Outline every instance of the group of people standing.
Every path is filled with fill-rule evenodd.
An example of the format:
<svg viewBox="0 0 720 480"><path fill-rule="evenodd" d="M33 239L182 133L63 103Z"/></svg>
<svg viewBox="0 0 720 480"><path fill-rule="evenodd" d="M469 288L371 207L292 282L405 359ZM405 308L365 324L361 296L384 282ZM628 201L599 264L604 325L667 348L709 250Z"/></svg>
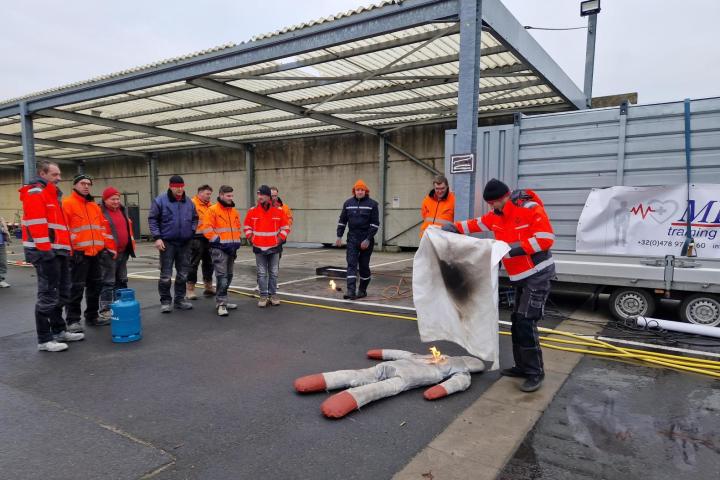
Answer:
<svg viewBox="0 0 720 480"><path fill-rule="evenodd" d="M23 243L26 259L37 269L38 293L35 314L39 350L56 352L67 349L67 342L82 340L81 301L86 296L85 325L107 325L111 320L110 307L117 289L127 287L127 259L135 256L136 247L132 222L120 200L120 192L113 187L105 188L100 206L91 195L93 179L84 173L74 177L72 193L65 200L57 186L61 178L60 168L52 162L39 162L37 178L19 190L24 212L22 222ZM280 305L277 289L280 256L293 224L292 210L279 199L277 188L263 185L257 190L257 203L248 210L242 223L234 202L234 188L221 185L214 204L212 186L201 185L192 199L187 197L183 177L172 175L166 192L153 199L148 219L151 236L160 255L160 275L158 286L162 313L193 309L198 269L201 265L205 296L214 297L217 316L227 316L237 305L228 301L228 290L232 281L235 261L244 235L255 254L259 295L258 307ZM440 175L433 178L433 188L423 202L421 236L430 227L463 234L487 232L512 246L503 264L515 289L515 306L512 315L513 367L502 370L503 375L525 377L521 390L533 391L540 387L544 374L537 324L541 320L554 272L551 250L555 235L540 198L530 190L511 191L503 182L492 178L485 187L483 197L491 209L482 217L459 221L454 220L454 196L445 177ZM336 246L340 247L347 228L347 290L343 298L350 300L366 297L371 277L370 260L379 226L379 204L370 197L370 189L361 179L353 185L352 195L342 206L336 230ZM172 286L173 269L175 273L174 290Z"/></svg>

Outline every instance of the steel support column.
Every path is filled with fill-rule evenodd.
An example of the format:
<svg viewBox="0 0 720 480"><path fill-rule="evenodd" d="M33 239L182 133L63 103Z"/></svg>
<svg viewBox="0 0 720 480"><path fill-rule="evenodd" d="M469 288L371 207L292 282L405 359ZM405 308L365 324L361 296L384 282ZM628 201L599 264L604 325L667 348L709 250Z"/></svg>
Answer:
<svg viewBox="0 0 720 480"><path fill-rule="evenodd" d="M246 204L248 210L254 206L256 202L255 185L255 149L254 145L247 144L245 148L246 181Z"/></svg>
<svg viewBox="0 0 720 480"><path fill-rule="evenodd" d="M81 161L77 162L77 173L78 175L85 174L85 167L86 165L84 161Z"/></svg>
<svg viewBox="0 0 720 480"><path fill-rule="evenodd" d="M32 117L28 112L26 103L22 102L19 106L20 111L21 131L24 167L24 182L29 183L32 178L36 176L36 165L34 141L33 122Z"/></svg>
<svg viewBox="0 0 720 480"><path fill-rule="evenodd" d="M155 199L159 194L158 170L157 169L157 154L152 154L148 160L148 172L151 201Z"/></svg>
<svg viewBox="0 0 720 480"><path fill-rule="evenodd" d="M379 188L380 192L379 197L379 223L380 227L378 244L379 250L383 250L385 244L386 232L385 234L386 224L385 220L386 216L387 192L386 193L387 185L388 151L388 143L385 136L379 136Z"/></svg>
<svg viewBox="0 0 720 480"><path fill-rule="evenodd" d="M459 0L460 18L460 39L459 80L457 122L457 134L454 147L454 154L476 154L479 85L480 71L480 51L482 27L482 0ZM461 220L473 217L474 211L475 171L466 173L457 173L453 175L453 187L456 196L455 219ZM474 165L479 163L477 158Z"/></svg>
<svg viewBox="0 0 720 480"><path fill-rule="evenodd" d="M584 93L586 100L586 104L589 109L592 105L592 93L594 69L595 48L596 40L597 14L588 15L587 45L586 46L585 73L584 84Z"/></svg>

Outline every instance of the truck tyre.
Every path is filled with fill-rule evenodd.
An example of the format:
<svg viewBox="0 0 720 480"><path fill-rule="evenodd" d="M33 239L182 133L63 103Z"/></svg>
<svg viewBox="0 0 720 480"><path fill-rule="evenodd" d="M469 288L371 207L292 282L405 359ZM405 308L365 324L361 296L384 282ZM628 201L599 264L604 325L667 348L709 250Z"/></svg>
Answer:
<svg viewBox="0 0 720 480"><path fill-rule="evenodd" d="M653 294L643 289L636 288L618 287L611 294L609 300L609 307L613 316L619 320L623 321L633 317L641 316L646 317L652 316L655 310L657 302Z"/></svg>
<svg viewBox="0 0 720 480"><path fill-rule="evenodd" d="M683 321L695 324L707 326L716 326L720 325L720 298L711 294L697 293L688 296L682 302L680 306L680 316Z"/></svg>

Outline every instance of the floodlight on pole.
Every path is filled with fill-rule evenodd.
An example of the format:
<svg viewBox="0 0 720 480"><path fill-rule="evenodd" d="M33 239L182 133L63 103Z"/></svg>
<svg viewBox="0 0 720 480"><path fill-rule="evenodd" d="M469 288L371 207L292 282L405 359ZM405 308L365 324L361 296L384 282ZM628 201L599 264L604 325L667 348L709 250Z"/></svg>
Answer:
<svg viewBox="0 0 720 480"><path fill-rule="evenodd" d="M591 109L592 103L592 91L594 68L595 44L597 21L597 14L601 11L600 0L586 0L580 2L580 15L588 17L586 57L584 91L587 107Z"/></svg>

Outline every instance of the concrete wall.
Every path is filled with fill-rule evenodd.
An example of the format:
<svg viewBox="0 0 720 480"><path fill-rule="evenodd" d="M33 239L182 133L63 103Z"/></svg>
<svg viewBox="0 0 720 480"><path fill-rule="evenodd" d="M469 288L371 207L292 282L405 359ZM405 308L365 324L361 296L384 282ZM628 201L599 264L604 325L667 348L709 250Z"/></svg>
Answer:
<svg viewBox="0 0 720 480"><path fill-rule="evenodd" d="M370 186L372 198L378 199L379 191L378 139L361 133L337 136L319 137L257 144L255 162L255 185L265 184L277 186L283 199L294 211L295 221L290 240L296 242L334 242L339 207L351 194L351 188L356 179L361 178ZM158 157L159 191L164 193L170 176L177 173L184 177L188 191L194 194L199 185L207 183L216 188L223 183L235 187L236 203L242 214L247 210L245 156L244 151L219 148L201 148L193 150L162 153ZM423 197L430 191L432 174L389 148L387 182L386 229L385 238L391 238L420 221L419 210ZM147 233L147 217L150 201L150 189L147 162L133 158L87 161L85 172L96 178L92 193L99 196L104 188L111 184L121 191L139 194L143 234ZM444 160L444 132L450 125L433 125L403 129L392 133L389 140L442 172ZM19 172L0 170L0 215L12 222L21 207L16 193L22 179ZM417 246L419 227L415 226L389 243L402 246ZM70 180L76 172L63 166L63 177ZM60 188L67 193L71 191L70 181L63 181Z"/></svg>

